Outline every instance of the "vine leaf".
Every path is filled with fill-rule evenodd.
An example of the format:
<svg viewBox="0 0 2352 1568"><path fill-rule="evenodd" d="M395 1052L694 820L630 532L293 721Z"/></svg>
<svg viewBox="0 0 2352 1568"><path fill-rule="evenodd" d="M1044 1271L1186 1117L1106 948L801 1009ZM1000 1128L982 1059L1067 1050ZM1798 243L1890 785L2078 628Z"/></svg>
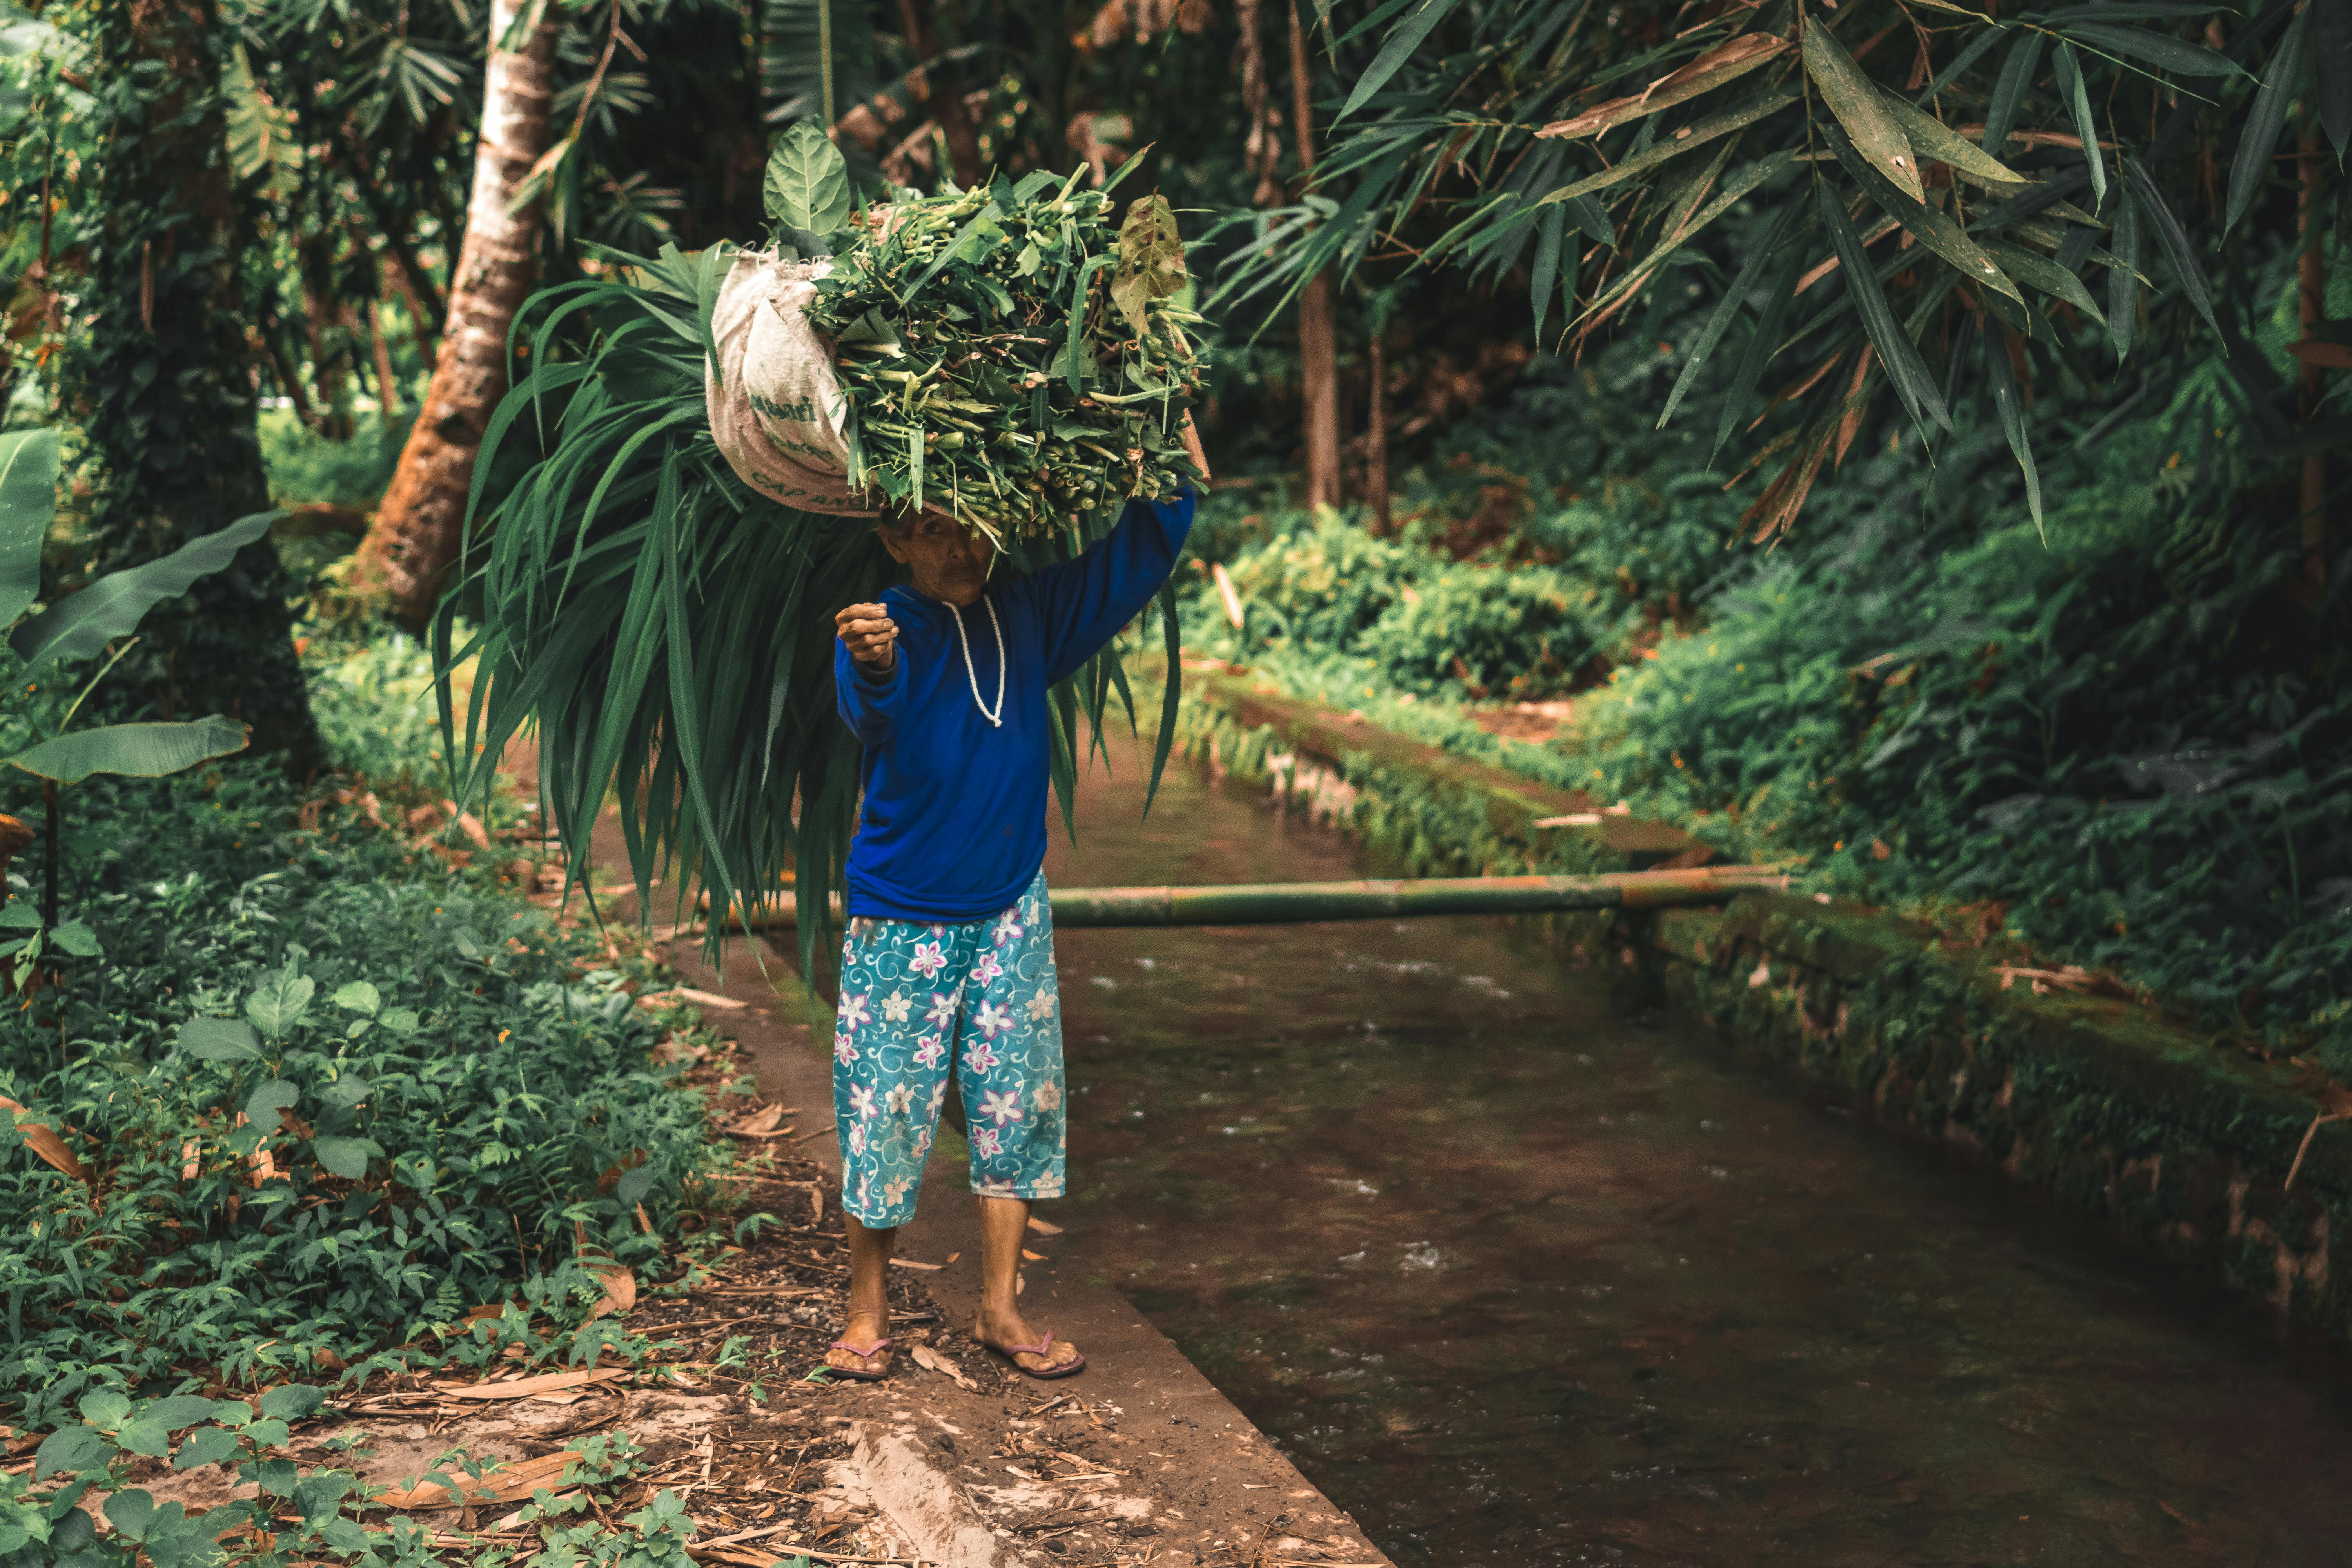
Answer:
<svg viewBox="0 0 2352 1568"><path fill-rule="evenodd" d="M850 213L852 194L843 156L814 117L795 121L780 140L768 163L763 187L764 208L771 218L823 238L837 229Z"/></svg>
<svg viewBox="0 0 2352 1568"><path fill-rule="evenodd" d="M1838 123L1844 128L1864 157L1915 202L1924 202L1925 195L1909 140L1874 87L1832 33L1810 15L1804 20L1803 65Z"/></svg>

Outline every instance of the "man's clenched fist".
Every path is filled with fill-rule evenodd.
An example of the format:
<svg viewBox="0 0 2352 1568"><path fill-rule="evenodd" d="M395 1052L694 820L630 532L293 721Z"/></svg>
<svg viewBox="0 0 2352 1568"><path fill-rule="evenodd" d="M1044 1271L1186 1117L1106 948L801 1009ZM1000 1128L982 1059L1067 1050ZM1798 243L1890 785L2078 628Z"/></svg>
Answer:
<svg viewBox="0 0 2352 1568"><path fill-rule="evenodd" d="M849 651L853 658L879 674L887 674L895 668L895 644L898 629L884 605L870 603L849 605L836 614L836 637Z"/></svg>

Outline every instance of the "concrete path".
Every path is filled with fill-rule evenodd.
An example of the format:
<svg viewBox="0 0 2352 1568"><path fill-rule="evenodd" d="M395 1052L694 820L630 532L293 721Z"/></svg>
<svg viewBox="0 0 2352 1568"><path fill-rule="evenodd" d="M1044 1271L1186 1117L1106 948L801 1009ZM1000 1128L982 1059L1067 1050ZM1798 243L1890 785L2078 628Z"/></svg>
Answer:
<svg viewBox="0 0 2352 1568"><path fill-rule="evenodd" d="M1048 1383L1020 1377L968 1334L979 1291L977 1236L961 1137L944 1126L926 1175L922 1212L900 1232L900 1258L940 1267L919 1271L944 1320L919 1334L953 1373L919 1366L906 1342L887 1383L834 1384L815 1402L828 1420L846 1418L856 1439L856 1485L894 1527L872 1538L928 1562L964 1568L1025 1563L1277 1568L1285 1564L1389 1568L1389 1560L1120 1294L1087 1278L1085 1261L1050 1237L1033 1234L1022 1299L1030 1321L1082 1348L1089 1364L1081 1375ZM812 1130L831 1122L830 1022L812 1025L809 996L785 958L755 937L730 942L723 970L706 965L698 936L661 944L686 985L746 1005L706 1010L707 1023L737 1042L754 1066L762 1098L799 1108ZM607 816L593 845L600 887L625 884L627 868L615 821ZM838 1142L827 1134L800 1145L822 1163L838 1193ZM623 918L635 910L634 892L609 906Z"/></svg>

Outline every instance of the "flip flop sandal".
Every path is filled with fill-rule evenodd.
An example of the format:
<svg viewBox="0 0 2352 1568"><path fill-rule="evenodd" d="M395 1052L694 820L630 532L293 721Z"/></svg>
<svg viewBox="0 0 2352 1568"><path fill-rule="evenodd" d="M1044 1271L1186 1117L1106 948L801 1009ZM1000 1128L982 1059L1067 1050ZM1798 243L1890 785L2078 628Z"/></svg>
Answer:
<svg viewBox="0 0 2352 1568"><path fill-rule="evenodd" d="M833 1376L854 1381L882 1381L887 1377L890 1363L886 1362L881 1369L870 1371L841 1367L828 1362L822 1363ZM863 1359L870 1359L893 1342L889 1337L876 1340L863 1349L844 1339L834 1342L827 1349L844 1349Z"/></svg>
<svg viewBox="0 0 2352 1568"><path fill-rule="evenodd" d="M1014 1345L1000 1346L982 1342L988 1349L1004 1357L1015 1370L1033 1379L1049 1381L1074 1375L1087 1365L1084 1354L1076 1355L1072 1362L1041 1370L1034 1370L1024 1366L1014 1358L1022 1353L1033 1354L1043 1358L1049 1355L1055 1334L1049 1330L1038 1343L1032 1345Z"/></svg>

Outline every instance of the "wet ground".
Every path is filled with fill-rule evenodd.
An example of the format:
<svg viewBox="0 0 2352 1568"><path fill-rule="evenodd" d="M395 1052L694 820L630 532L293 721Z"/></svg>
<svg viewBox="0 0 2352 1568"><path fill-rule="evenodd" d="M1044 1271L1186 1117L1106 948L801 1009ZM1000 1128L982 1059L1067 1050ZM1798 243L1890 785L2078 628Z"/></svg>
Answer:
<svg viewBox="0 0 2352 1568"><path fill-rule="evenodd" d="M1398 1562L1475 1568L1563 1564L2339 1564L2352 1555L2352 1385L2340 1361L2273 1343L2263 1319L2111 1247L2091 1226L2044 1212L1784 1082L1746 1069L1695 1028L1613 1015L1598 978L1570 973L1495 921L1455 920L1276 928L1065 932L1059 940L1071 1065L1073 1201L1051 1206L1070 1232L1062 1252L1127 1292ZM1174 768L1147 824L1131 781L1087 785L1075 854L1056 824L1047 875L1064 884L1307 879L1376 873L1338 837Z"/></svg>

